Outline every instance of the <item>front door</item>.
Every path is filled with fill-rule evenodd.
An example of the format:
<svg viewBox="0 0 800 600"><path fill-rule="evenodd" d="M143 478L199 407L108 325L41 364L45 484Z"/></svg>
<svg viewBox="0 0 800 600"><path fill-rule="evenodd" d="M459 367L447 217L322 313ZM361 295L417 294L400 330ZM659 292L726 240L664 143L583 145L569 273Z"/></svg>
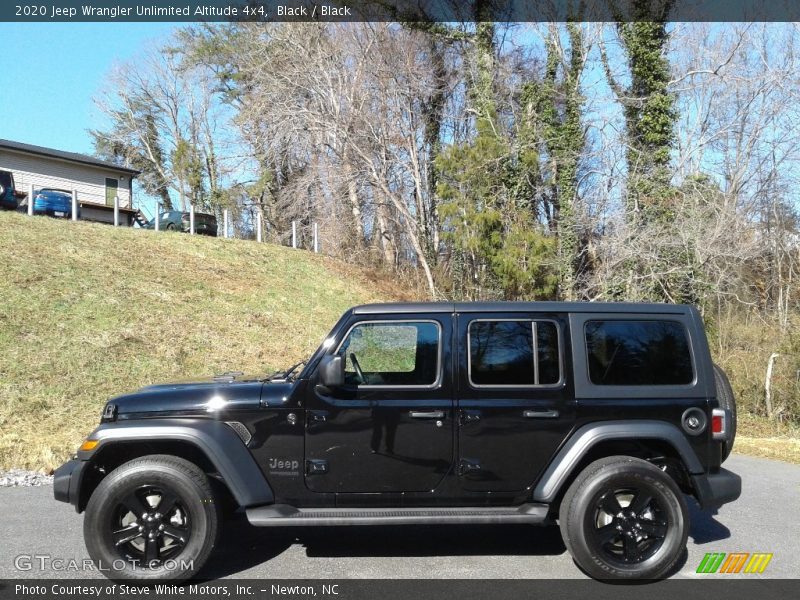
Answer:
<svg viewBox="0 0 800 600"><path fill-rule="evenodd" d="M567 321L560 314L476 314L462 313L458 318L459 359L458 398L459 420L459 480L463 490L500 492L521 491L531 488L573 426L575 413L571 378L567 377L569 361L565 346Z"/></svg>
<svg viewBox="0 0 800 600"><path fill-rule="evenodd" d="M113 178L105 178L106 204L108 206L114 206L114 201L118 194L118 180Z"/></svg>
<svg viewBox="0 0 800 600"><path fill-rule="evenodd" d="M306 486L313 491L349 493L376 492L432 492L451 468L453 460L454 410L450 377L450 358L443 341L451 339L452 315L438 313L411 319L370 319L363 316L354 316L344 335L330 352L342 356L345 364L345 384L335 389L324 388L312 381L306 397Z"/></svg>

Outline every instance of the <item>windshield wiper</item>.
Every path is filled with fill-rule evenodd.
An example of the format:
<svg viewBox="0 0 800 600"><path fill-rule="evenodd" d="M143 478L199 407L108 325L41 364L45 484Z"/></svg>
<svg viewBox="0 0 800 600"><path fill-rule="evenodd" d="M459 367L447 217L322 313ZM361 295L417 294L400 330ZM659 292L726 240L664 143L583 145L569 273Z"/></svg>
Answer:
<svg viewBox="0 0 800 600"><path fill-rule="evenodd" d="M302 366L306 364L306 359L291 366L285 371L276 373L270 377L270 381L282 381L289 380L291 375L296 371Z"/></svg>

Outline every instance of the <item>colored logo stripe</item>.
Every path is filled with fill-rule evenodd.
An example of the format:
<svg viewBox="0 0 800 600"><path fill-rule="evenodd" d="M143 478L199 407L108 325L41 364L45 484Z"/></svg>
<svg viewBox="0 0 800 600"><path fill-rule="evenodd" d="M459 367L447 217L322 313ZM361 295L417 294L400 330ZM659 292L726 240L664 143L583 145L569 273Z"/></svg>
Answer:
<svg viewBox="0 0 800 600"><path fill-rule="evenodd" d="M696 571L697 573L712 574L717 572L730 574L743 572L746 573L763 573L773 556L773 553L734 553L728 554L726 559L726 553L706 553Z"/></svg>
<svg viewBox="0 0 800 600"><path fill-rule="evenodd" d="M697 569L696 573L716 573L725 557L725 553L706 553L703 559Z"/></svg>
<svg viewBox="0 0 800 600"><path fill-rule="evenodd" d="M744 570L745 573L763 573L773 556L773 553L753 553Z"/></svg>
<svg viewBox="0 0 800 600"><path fill-rule="evenodd" d="M739 573L744 565L750 553L730 553L719 571L725 573Z"/></svg>

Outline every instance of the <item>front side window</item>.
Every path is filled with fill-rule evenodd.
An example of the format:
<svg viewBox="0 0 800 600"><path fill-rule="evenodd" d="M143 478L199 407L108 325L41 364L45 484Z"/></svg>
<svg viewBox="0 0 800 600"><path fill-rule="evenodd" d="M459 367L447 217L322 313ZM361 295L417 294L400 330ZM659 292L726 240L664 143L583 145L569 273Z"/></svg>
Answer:
<svg viewBox="0 0 800 600"><path fill-rule="evenodd" d="M469 367L470 381L473 386L522 386L553 385L560 381L558 338L556 324L551 321L511 320L482 320L469 323Z"/></svg>
<svg viewBox="0 0 800 600"><path fill-rule="evenodd" d="M694 379L690 348L687 334L684 327L677 321L655 320L610 320L606 321L587 321L585 331L590 381L596 385L620 385L625 386L648 385L689 385Z"/></svg>
<svg viewBox="0 0 800 600"><path fill-rule="evenodd" d="M362 323L353 327L340 347L339 354L345 358L345 383L353 385L408 386L432 386L437 382L439 370L439 354L440 332L438 324L433 322L384 322L380 323Z"/></svg>

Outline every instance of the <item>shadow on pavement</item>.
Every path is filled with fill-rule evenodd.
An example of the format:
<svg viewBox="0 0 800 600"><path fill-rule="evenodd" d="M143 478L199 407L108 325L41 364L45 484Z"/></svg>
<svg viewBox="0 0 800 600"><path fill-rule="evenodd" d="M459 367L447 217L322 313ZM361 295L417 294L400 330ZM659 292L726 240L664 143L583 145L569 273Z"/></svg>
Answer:
<svg viewBox="0 0 800 600"><path fill-rule="evenodd" d="M438 526L366 526L305 528L301 527L273 528L259 528L250 526L243 517L225 522L221 539L206 566L199 575L201 580L213 579L233 575L268 561L285 551L294 544L303 544L309 557L386 557L498 555L560 555L566 551L558 526L533 526L517 525L485 526L481 525L467 526L444 525Z"/></svg>
<svg viewBox="0 0 800 600"><path fill-rule="evenodd" d="M718 513L717 509L701 510L696 503L689 499L688 503L690 524L689 536L696 545L722 540L731 537L731 532L726 526L715 519L715 517Z"/></svg>

